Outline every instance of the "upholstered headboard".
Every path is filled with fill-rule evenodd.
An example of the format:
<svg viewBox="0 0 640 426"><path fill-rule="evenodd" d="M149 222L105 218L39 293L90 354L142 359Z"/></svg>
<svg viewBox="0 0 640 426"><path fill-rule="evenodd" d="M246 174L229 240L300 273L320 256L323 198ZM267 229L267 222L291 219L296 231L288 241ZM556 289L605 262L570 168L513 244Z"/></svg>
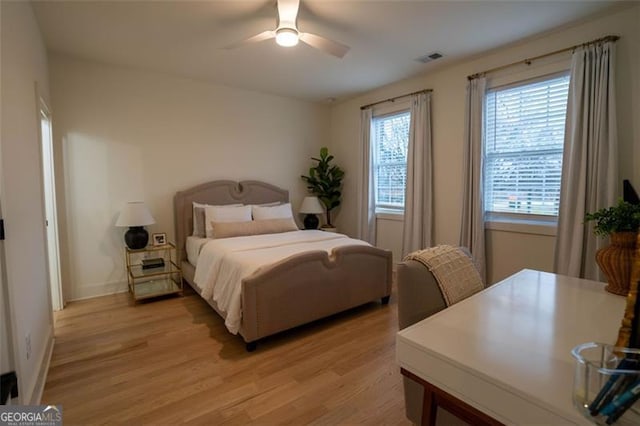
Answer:
<svg viewBox="0 0 640 426"><path fill-rule="evenodd" d="M273 202L289 202L289 196L288 191L267 183L256 181L245 181L239 182L227 180L219 180L202 184L176 193L174 200L175 236L180 261L186 259L185 245L187 236L193 235L193 202L215 205L221 205L238 203L247 204L259 204Z"/></svg>

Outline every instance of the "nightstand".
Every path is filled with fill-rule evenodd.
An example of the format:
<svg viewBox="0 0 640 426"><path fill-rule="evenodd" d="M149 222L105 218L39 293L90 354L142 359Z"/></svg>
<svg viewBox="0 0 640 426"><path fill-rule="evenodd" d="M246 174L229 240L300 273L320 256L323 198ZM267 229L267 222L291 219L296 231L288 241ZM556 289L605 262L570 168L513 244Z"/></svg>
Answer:
<svg viewBox="0 0 640 426"><path fill-rule="evenodd" d="M129 290L136 302L140 300L166 295L178 293L183 293L181 269L177 264L176 246L170 242L166 244L157 246L148 246L142 249L134 250L125 247L125 260L128 283ZM159 266L147 268L143 268L143 259L149 259L152 258L159 258L163 259L163 264Z"/></svg>

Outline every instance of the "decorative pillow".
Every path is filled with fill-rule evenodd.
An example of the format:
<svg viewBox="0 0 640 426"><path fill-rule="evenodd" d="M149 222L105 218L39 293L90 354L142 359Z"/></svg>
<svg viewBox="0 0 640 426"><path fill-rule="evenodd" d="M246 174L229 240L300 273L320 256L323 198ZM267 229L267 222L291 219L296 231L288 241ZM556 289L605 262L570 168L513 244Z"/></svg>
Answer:
<svg viewBox="0 0 640 426"><path fill-rule="evenodd" d="M204 238L206 234L205 227L205 208L209 205L200 203L193 202L193 231L192 235L196 237ZM221 205L215 207L235 207L242 206L242 204L231 204L227 205Z"/></svg>
<svg viewBox="0 0 640 426"><path fill-rule="evenodd" d="M205 220L207 225L205 230L206 238L213 238L211 223L214 222L249 222L252 220L251 215L251 206L245 206L228 207L216 206L209 206L205 207Z"/></svg>
<svg viewBox="0 0 640 426"><path fill-rule="evenodd" d="M257 220L280 219L293 218L292 209L290 203L286 203L276 206L252 206L252 211L253 219Z"/></svg>
<svg viewBox="0 0 640 426"><path fill-rule="evenodd" d="M283 219L278 219L256 220L249 222L217 222L213 221L211 224L212 228L213 238L223 238L267 234L272 234L293 231L297 231L298 228L293 218L287 218Z"/></svg>

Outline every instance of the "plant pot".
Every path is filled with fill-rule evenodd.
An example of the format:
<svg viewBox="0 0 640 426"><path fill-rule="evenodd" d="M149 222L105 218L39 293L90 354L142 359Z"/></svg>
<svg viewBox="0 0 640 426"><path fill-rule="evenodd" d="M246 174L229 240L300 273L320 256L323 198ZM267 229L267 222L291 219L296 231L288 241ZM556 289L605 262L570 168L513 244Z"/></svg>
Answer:
<svg viewBox="0 0 640 426"><path fill-rule="evenodd" d="M630 288L630 278L636 242L637 232L615 232L610 235L610 245L599 249L596 254L596 262L606 277L608 282L605 290L618 295L627 296Z"/></svg>

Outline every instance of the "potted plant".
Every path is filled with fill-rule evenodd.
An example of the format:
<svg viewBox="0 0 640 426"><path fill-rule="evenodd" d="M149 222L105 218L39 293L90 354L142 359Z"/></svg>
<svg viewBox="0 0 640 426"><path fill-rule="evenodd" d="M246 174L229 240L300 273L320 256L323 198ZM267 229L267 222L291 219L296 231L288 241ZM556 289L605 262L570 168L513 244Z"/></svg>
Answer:
<svg viewBox="0 0 640 426"><path fill-rule="evenodd" d="M615 206L601 209L593 213L585 214L585 221L595 221L594 234L601 236L610 236L610 245L599 249L596 254L596 262L608 280L606 290L612 293L626 296L629 291L631 270L638 231L640 227L640 205L632 204L621 199Z"/></svg>
<svg viewBox="0 0 640 426"><path fill-rule="evenodd" d="M634 204L621 200L620 199L617 205L610 207L601 209L594 213L587 213L585 217L586 221L595 221L594 230L594 234L602 236L607 236L619 232L628 232L637 233L640 228L640 205Z"/></svg>
<svg viewBox="0 0 640 426"><path fill-rule="evenodd" d="M316 195L323 205L326 211L326 224L322 228L334 228L331 222L330 211L339 206L341 202L341 188L344 172L339 166L330 164L335 157L328 154L328 148L322 147L320 151L320 158L310 158L318 163L315 166L310 168L308 177L303 175L301 177L307 184L307 188L312 194Z"/></svg>

